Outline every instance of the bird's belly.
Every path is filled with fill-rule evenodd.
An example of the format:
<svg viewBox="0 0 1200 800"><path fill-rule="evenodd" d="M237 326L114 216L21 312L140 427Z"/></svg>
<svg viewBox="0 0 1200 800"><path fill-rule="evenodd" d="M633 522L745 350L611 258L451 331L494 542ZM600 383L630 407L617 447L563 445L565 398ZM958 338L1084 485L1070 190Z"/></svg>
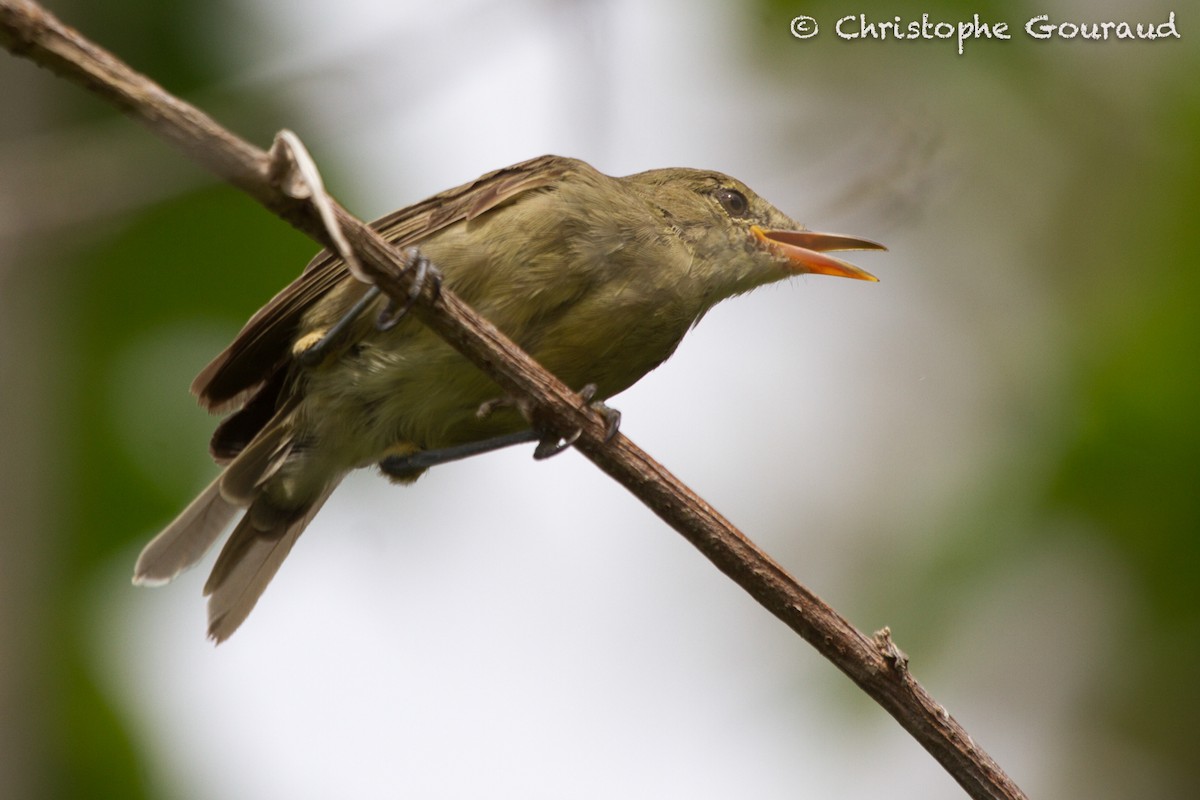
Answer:
<svg viewBox="0 0 1200 800"><path fill-rule="evenodd" d="M309 380L307 406L320 414L308 414L315 437L323 448L337 450L349 468L376 462L399 443L409 443L423 449L434 449L493 437L527 428L529 424L515 408L503 405L481 416L480 406L502 398L504 391L480 370L427 329L421 328L362 342L353 355L347 355L337 367ZM630 315L584 302L552 324L512 335L535 359L575 391L595 383L597 399L606 399L630 386L672 354L692 320L659 305ZM400 326L418 325L414 319Z"/></svg>

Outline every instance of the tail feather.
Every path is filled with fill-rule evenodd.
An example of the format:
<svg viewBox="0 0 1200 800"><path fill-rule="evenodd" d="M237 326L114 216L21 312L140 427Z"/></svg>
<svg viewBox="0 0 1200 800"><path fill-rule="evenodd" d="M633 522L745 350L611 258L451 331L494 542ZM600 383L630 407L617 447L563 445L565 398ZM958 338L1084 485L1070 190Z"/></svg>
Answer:
<svg viewBox="0 0 1200 800"><path fill-rule="evenodd" d="M208 597L208 635L218 644L228 638L244 622L300 535L322 506L338 482L333 482L308 506L298 514L282 514L270 507L267 498L259 496L236 527L222 551L204 588L204 594ZM270 527L264 529L257 526L268 520ZM269 505L266 509L258 508L265 504Z"/></svg>
<svg viewBox="0 0 1200 800"><path fill-rule="evenodd" d="M209 598L209 636L219 643L230 636L246 618L298 538L340 480L334 479L312 498L295 498L296 506L272 498L265 488L293 453L294 437L291 421L292 404L279 408L268 424L236 456L222 473L161 533L143 550L135 568L134 584L159 586L201 559L240 509L247 510L221 551L203 591Z"/></svg>
<svg viewBox="0 0 1200 800"><path fill-rule="evenodd" d="M218 476L213 482L143 549L136 563L133 579L134 585L155 586L167 583L183 571L198 562L211 547L239 509L222 496L220 489L222 477Z"/></svg>
<svg viewBox="0 0 1200 800"><path fill-rule="evenodd" d="M235 458L226 468L221 478L220 492L230 502L243 507L249 506L259 494L259 488L274 475L287 459L293 448L294 436L290 422L291 407L279 409L275 416Z"/></svg>

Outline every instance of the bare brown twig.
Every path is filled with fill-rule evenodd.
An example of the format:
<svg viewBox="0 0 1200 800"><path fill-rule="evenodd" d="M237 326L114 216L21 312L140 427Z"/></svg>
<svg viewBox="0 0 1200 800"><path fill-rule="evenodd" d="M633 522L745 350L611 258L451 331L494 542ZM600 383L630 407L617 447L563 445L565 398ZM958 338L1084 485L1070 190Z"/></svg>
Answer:
<svg viewBox="0 0 1200 800"><path fill-rule="evenodd" d="M974 798L1015 800L1025 795L909 673L907 657L894 645L886 629L870 639L794 579L705 502L622 434L605 443L605 421L575 394L446 289L436 296L427 289L412 312L512 395L531 399L540 425L564 434L583 429L575 446L693 544L720 569L837 666L909 731ZM10 50L96 93L326 247L337 247L311 201L284 188L268 154L237 138L199 110L173 96L27 0L0 0L0 43ZM410 282L404 271L405 257L334 201L332 213L361 264L362 272L399 303L407 299Z"/></svg>

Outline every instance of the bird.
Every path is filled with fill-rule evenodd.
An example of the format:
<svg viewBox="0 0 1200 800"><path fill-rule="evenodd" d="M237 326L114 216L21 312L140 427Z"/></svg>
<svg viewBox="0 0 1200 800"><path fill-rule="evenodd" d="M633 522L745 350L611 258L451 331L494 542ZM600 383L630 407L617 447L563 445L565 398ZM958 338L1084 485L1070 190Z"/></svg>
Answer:
<svg viewBox="0 0 1200 800"><path fill-rule="evenodd" d="M413 248L433 275L565 383L600 403L632 385L672 355L687 332L719 301L794 275L812 273L875 281L875 277L828 251L886 249L867 239L808 231L733 177L714 171L667 167L614 178L577 159L546 155L503 168L394 212L371 225L398 249ZM521 438L529 423L496 383L417 320L392 313L386 298L354 278L340 257L322 250L300 275L250 318L235 339L200 372L191 387L203 407L224 417L213 434L209 451L223 471L143 549L135 565L134 584L162 585L201 560L237 515L242 514L216 560L203 591L208 600L208 636L220 644L244 622L299 537L346 474L375 464L396 483L412 483L426 468L462 450L480 452Z"/></svg>

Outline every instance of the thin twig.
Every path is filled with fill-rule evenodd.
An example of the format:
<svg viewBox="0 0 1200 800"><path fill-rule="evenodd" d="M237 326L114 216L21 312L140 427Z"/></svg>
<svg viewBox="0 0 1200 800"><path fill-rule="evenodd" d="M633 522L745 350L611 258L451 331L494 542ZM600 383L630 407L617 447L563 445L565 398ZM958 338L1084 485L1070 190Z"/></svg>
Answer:
<svg viewBox="0 0 1200 800"><path fill-rule="evenodd" d="M584 432L574 446L691 542L713 563L844 672L913 735L974 798L1015 800L1025 796L968 734L910 675L906 658L884 630L869 639L793 578L710 506L620 433L607 443L604 419L447 289L438 294L425 290L412 312L512 395L530 399L540 426L566 436L579 428ZM310 201L289 195L279 184L279 173L268 154L237 138L199 110L173 96L58 21L46 11L28 0L0 0L0 44L101 96L226 181L238 187L325 247L337 247ZM407 301L410 285L403 255L332 200L332 215L359 259L363 274L399 303Z"/></svg>

